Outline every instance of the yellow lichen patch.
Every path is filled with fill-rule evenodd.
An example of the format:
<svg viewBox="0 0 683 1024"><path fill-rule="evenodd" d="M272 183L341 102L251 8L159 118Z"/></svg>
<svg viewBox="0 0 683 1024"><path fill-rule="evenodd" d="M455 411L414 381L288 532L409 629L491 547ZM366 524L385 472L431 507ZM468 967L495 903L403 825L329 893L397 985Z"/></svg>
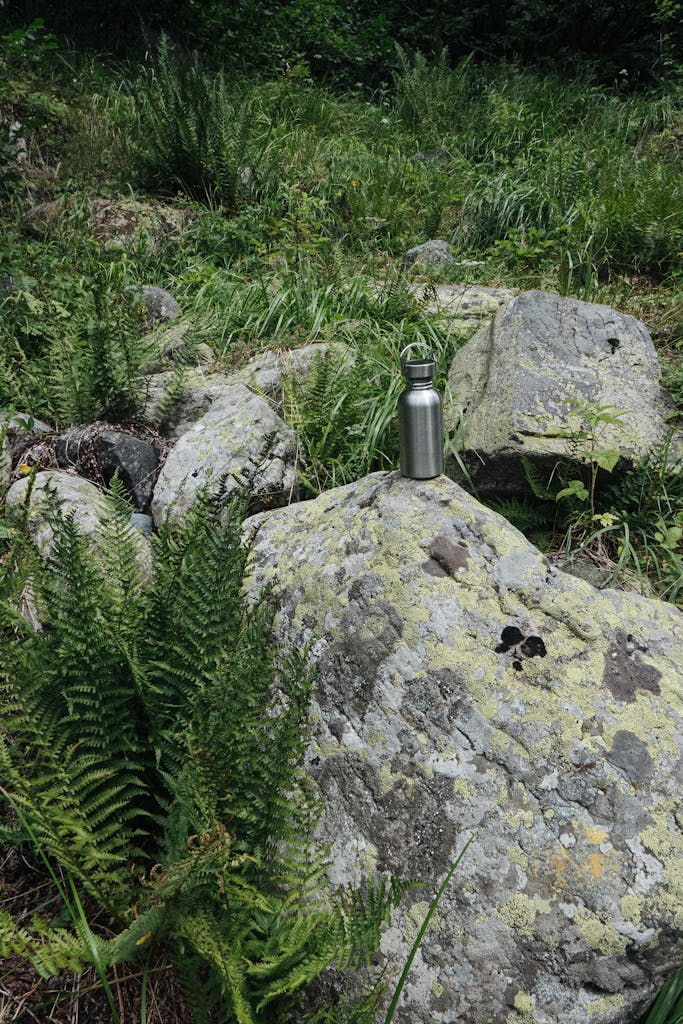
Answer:
<svg viewBox="0 0 683 1024"><path fill-rule="evenodd" d="M404 935L407 941L412 943L417 936L429 911L429 904L425 901L418 901L411 906L404 920ZM436 931L440 926L442 918L437 912L432 917L428 927L428 931Z"/></svg>
<svg viewBox="0 0 683 1024"><path fill-rule="evenodd" d="M506 1024L534 1024L535 1018L533 1014L531 997L520 991L514 998L514 1004L515 1009L506 1015Z"/></svg>
<svg viewBox="0 0 683 1024"><path fill-rule="evenodd" d="M372 877L377 873L378 857L378 850L374 844L368 843L367 847L359 853L358 858L359 865L365 877Z"/></svg>
<svg viewBox="0 0 683 1024"><path fill-rule="evenodd" d="M513 827L523 826L528 829L532 828L534 821L534 816L532 810L517 809L508 819Z"/></svg>
<svg viewBox="0 0 683 1024"><path fill-rule="evenodd" d="M380 785L380 792L382 796L386 795L394 786L397 781L402 777L400 773L393 773L390 767L386 763L381 766L379 779Z"/></svg>
<svg viewBox="0 0 683 1024"><path fill-rule="evenodd" d="M439 999L443 994L444 988L437 978L434 978L432 985L432 993L435 999Z"/></svg>
<svg viewBox="0 0 683 1024"><path fill-rule="evenodd" d="M633 894L625 894L620 901L620 906L622 917L627 921L638 927L642 924L642 910L645 898L643 895Z"/></svg>
<svg viewBox="0 0 683 1024"><path fill-rule="evenodd" d="M468 801L472 800L473 792L473 788L470 782L463 778L456 778L453 783L453 793L463 798Z"/></svg>
<svg viewBox="0 0 683 1024"><path fill-rule="evenodd" d="M499 699L490 695L481 700L478 704L478 709L486 718L490 720L494 718L498 711L499 705Z"/></svg>
<svg viewBox="0 0 683 1024"><path fill-rule="evenodd" d="M607 750L611 747L616 732L620 730L630 731L640 740L650 745L650 753L654 756L659 752L677 755L678 730L672 716L666 719L661 713L662 699L655 700L648 694L637 692L633 702L622 705L619 709L617 721L605 725L603 739ZM660 684L664 693L664 677Z"/></svg>
<svg viewBox="0 0 683 1024"><path fill-rule="evenodd" d="M641 838L645 847L655 855L660 861L665 862L671 857L683 854L683 833L673 827L666 813L658 809L651 813L655 823L641 832Z"/></svg>
<svg viewBox="0 0 683 1024"><path fill-rule="evenodd" d="M514 997L513 1004L516 1010L521 1013L530 1013L532 1009L532 1000L530 995L520 990Z"/></svg>
<svg viewBox="0 0 683 1024"><path fill-rule="evenodd" d="M620 994L615 994L602 997L592 1001L587 1005L586 1010L590 1016L603 1015L610 1010L614 1010L621 1009L625 1004L625 997Z"/></svg>
<svg viewBox="0 0 683 1024"><path fill-rule="evenodd" d="M510 862L519 866L527 873L529 869L529 864L528 859L519 847L514 846L509 848L507 852L507 857Z"/></svg>
<svg viewBox="0 0 683 1024"><path fill-rule="evenodd" d="M512 895L506 904L497 911L499 917L512 929L522 935L532 935L534 922L538 914L550 912L550 902L537 896L530 897L525 893L520 892Z"/></svg>
<svg viewBox="0 0 683 1024"><path fill-rule="evenodd" d="M678 857L669 861L666 865L664 875L664 880L669 890L668 902L673 911L673 927L683 930L683 858Z"/></svg>
<svg viewBox="0 0 683 1024"><path fill-rule="evenodd" d="M582 915L577 915L575 921L581 933L592 948L606 955L614 955L624 953L629 941L627 937L619 934L613 926L603 922L594 914L589 911Z"/></svg>

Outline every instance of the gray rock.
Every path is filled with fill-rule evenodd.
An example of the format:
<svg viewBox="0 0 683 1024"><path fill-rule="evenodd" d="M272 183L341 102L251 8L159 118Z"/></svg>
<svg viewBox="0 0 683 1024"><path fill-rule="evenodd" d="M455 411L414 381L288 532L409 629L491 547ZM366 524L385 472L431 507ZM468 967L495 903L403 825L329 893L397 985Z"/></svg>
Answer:
<svg viewBox="0 0 683 1024"><path fill-rule="evenodd" d="M285 649L307 647L318 671L305 764L326 801L320 834L332 847L331 884L357 883L383 869L424 880L383 935L377 967L391 991L436 889L471 834L474 840L451 881L418 953L395 1020L399 1024L500 1024L624 1024L635 1021L664 978L683 962L681 770L683 765L683 617L674 607L632 594L600 590L558 571L513 527L444 477L421 483L379 473L296 506L255 516L244 525L253 542L250 594L270 583L276 611L275 638ZM512 626L527 639L509 647L501 633Z"/></svg>
<svg viewBox="0 0 683 1024"><path fill-rule="evenodd" d="M152 503L152 513L157 524L168 515L173 520L181 520L195 501L199 490L206 486L217 488L226 476L228 493L236 492L247 479L255 507L266 508L281 504L292 499L296 486L295 464L296 452L296 438L263 398L254 394L241 383L222 388L220 396L210 406L209 410L183 434L169 454L157 482Z"/></svg>
<svg viewBox="0 0 683 1024"><path fill-rule="evenodd" d="M517 294L512 290L478 285L430 284L415 282L410 286L410 290L422 303L426 312L446 321L456 330L472 331L484 321L490 320L502 305L506 305Z"/></svg>
<svg viewBox="0 0 683 1024"><path fill-rule="evenodd" d="M667 401L659 384L659 366L650 336L642 323L605 305L591 304L539 291L530 291L514 298L455 355L449 375L450 392L455 398L445 409L445 422L452 425L464 409L465 459L480 495L524 495L529 487L520 461L523 456L543 480L549 480L561 460L573 475L588 461L591 441L578 438L587 422L575 403L587 401L592 409L606 407L621 414L618 424L598 424L594 436L594 449L614 449L627 464L642 456L664 441L667 431L664 419Z"/></svg>
<svg viewBox="0 0 683 1024"><path fill-rule="evenodd" d="M403 268L408 268L417 263L433 266L440 266L453 263L454 259L451 247L447 241L436 239L425 242L406 251L403 256L402 261Z"/></svg>
<svg viewBox="0 0 683 1024"><path fill-rule="evenodd" d="M144 417L152 422L160 422L164 435L171 440L178 440L216 402L229 396L230 389L236 384L244 385L279 404L283 374L293 372L304 376L309 373L315 356L325 354L332 347L321 342L294 349L268 349L258 353L240 369L229 375L216 373L209 374L202 370L187 370L179 395L171 396L169 391L173 378L169 372L152 377ZM333 350L345 353L351 350L337 342Z"/></svg>
<svg viewBox="0 0 683 1024"><path fill-rule="evenodd" d="M59 506L65 515L73 515L76 526L86 537L93 538L99 527L99 511L102 501L102 493L95 485L84 479L72 474L53 471L37 472L31 495L29 526L36 542L41 550L48 551L53 541L53 531L46 519L46 512ZM8 509L16 508L25 500L30 482L28 477L15 482L7 493L6 502Z"/></svg>
<svg viewBox="0 0 683 1024"><path fill-rule="evenodd" d="M180 306L174 297L166 290L157 286L145 285L138 287L130 285L125 288L125 293L135 300L139 300L144 307L149 318L154 323L161 321L168 321L180 313Z"/></svg>
<svg viewBox="0 0 683 1024"><path fill-rule="evenodd" d="M8 436L7 421L0 412L0 496L6 492L10 484L12 469L12 462L10 442Z"/></svg>
<svg viewBox="0 0 683 1024"><path fill-rule="evenodd" d="M122 431L100 425L92 427L72 427L57 438L55 446L55 454L59 467L79 469L93 459L104 483L108 485L117 471L134 507L139 511L146 511L151 501L159 467L159 451L152 443Z"/></svg>
<svg viewBox="0 0 683 1024"><path fill-rule="evenodd" d="M352 361L353 357L352 350L346 345L340 342L330 343L314 343L290 349L268 349L255 354L241 369L231 376L231 381L244 383L256 391L265 395L279 405L281 399L282 381L283 376L293 375L300 379L304 379L308 377L316 359L325 355L329 352L340 358Z"/></svg>
<svg viewBox="0 0 683 1024"><path fill-rule="evenodd" d="M443 165L448 163L451 159L449 152L442 147L431 147L424 150L420 150L413 154L412 159L417 162L423 163L429 166Z"/></svg>
<svg viewBox="0 0 683 1024"><path fill-rule="evenodd" d="M49 521L51 513L58 507L65 516L72 515L77 528L92 544L95 551L99 550L99 538L103 508L103 494L95 485L80 477L66 472L44 471L36 473L30 499L28 527L39 549L46 555L50 553L54 539L54 533ZM131 526L130 531L135 540L140 569L146 576L151 570L151 556L148 545L140 531ZM15 509L26 500L30 482L27 477L14 483L8 492L6 498L7 509Z"/></svg>

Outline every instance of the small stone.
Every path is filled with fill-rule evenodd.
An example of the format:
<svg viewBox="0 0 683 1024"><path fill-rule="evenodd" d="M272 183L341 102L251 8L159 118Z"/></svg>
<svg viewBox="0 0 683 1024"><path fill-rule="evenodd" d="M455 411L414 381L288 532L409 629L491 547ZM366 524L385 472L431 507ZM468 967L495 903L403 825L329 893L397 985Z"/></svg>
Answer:
<svg viewBox="0 0 683 1024"><path fill-rule="evenodd" d="M180 306L174 297L166 290L157 286L143 285L139 288L131 285L124 289L125 293L134 300L138 300L144 307L148 316L153 323L160 321L168 321L180 313Z"/></svg>
<svg viewBox="0 0 683 1024"><path fill-rule="evenodd" d="M440 266L453 263L454 259L451 247L448 242L440 239L425 242L406 251L403 256L402 263L403 268L407 269L417 262L433 266Z"/></svg>

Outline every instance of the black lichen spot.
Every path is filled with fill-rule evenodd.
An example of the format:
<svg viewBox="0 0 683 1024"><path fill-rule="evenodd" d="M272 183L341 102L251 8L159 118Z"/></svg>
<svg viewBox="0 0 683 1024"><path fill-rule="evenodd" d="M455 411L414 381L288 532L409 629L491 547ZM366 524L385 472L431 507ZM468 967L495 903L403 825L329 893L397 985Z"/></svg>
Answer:
<svg viewBox="0 0 683 1024"><path fill-rule="evenodd" d="M521 650L524 655L530 658L538 656L541 657L545 657L547 652L543 639L538 636L530 636L521 644Z"/></svg>
<svg viewBox="0 0 683 1024"><path fill-rule="evenodd" d="M497 653L503 653L518 644L524 640L524 636L517 626L506 626L501 633L501 642L495 649Z"/></svg>
<svg viewBox="0 0 683 1024"><path fill-rule="evenodd" d="M455 545L442 535L438 535L430 541L428 548L431 559L438 563L449 575L453 576L469 567L469 552L464 545Z"/></svg>
<svg viewBox="0 0 683 1024"><path fill-rule="evenodd" d="M620 341L616 338L608 338L607 343L611 349L611 353L614 354L620 346Z"/></svg>
<svg viewBox="0 0 683 1024"><path fill-rule="evenodd" d="M514 660L512 664L514 670L519 672L523 670L523 666L521 661L517 659L515 660Z"/></svg>
<svg viewBox="0 0 683 1024"><path fill-rule="evenodd" d="M636 690L643 689L658 695L662 692L659 683L662 675L655 667L644 662L639 652L628 653L627 646L627 636L618 630L613 644L609 647L605 655L603 682L612 693L617 700L634 703Z"/></svg>

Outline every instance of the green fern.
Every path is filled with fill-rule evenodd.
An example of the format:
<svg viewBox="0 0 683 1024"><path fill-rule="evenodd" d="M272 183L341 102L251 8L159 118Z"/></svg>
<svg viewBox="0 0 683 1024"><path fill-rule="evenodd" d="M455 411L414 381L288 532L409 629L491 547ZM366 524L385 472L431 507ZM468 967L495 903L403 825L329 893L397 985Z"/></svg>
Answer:
<svg viewBox="0 0 683 1024"><path fill-rule="evenodd" d="M269 132L268 123L248 94L235 88L222 72L211 74L192 64L173 48L167 37L163 35L155 63L141 83L137 83L134 97L146 146L144 159L155 178L168 186L179 186L189 194L211 204L218 203L233 209L258 187L258 167L262 163Z"/></svg>
<svg viewBox="0 0 683 1024"><path fill-rule="evenodd" d="M153 571L140 558L140 537L130 526L120 486L108 500L95 553L69 518L51 517L55 540L49 560L29 562L37 599L49 627L38 633L14 623L14 640L0 648L1 711L0 770L9 800L24 827L6 827L1 838L19 843L29 835L45 857L59 866L73 887L73 905L80 907L79 888L110 915L113 939L95 935L75 913L73 929L60 929L45 921L21 922L0 915L0 954L27 957L43 975L93 962L105 967L136 958L152 942L162 942L177 965L196 1021L210 1021L214 1011L241 1024L287 1021L300 994L327 966L350 971L379 940L379 927L406 887L386 880L370 885L364 898L351 892L331 896L326 878L327 853L311 840L320 807L300 766L312 679L302 651L276 657L268 639L273 611L265 598L248 611L241 592L248 553L241 544L241 510L222 495L202 498L180 532L164 525L152 542Z"/></svg>

